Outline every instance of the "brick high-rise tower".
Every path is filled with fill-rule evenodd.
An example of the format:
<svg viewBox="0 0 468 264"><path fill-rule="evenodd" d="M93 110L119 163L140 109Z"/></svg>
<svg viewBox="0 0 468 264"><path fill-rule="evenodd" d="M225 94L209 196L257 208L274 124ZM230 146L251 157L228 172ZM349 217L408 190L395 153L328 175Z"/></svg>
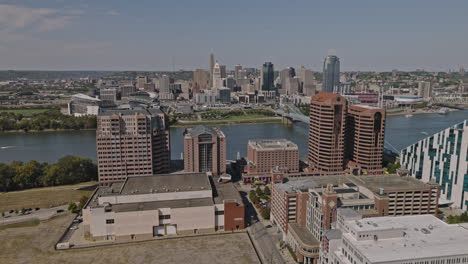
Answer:
<svg viewBox="0 0 468 264"><path fill-rule="evenodd" d="M159 109L132 109L130 110L105 110L98 115L97 120L97 130L96 135L99 182L102 184L118 181L123 181L129 176L151 176L155 174L169 172L170 164L170 145L169 122L167 115Z"/></svg>
<svg viewBox="0 0 468 264"><path fill-rule="evenodd" d="M310 117L308 151L308 157L310 165L314 169L325 172L339 172L344 170L344 145L345 123L347 103L345 98L340 95L331 93L322 93L313 96L310 107Z"/></svg>

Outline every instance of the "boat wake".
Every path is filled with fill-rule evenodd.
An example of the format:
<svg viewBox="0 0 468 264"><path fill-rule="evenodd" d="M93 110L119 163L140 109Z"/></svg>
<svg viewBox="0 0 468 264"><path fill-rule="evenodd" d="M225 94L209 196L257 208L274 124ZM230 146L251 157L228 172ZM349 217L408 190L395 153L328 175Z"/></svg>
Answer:
<svg viewBox="0 0 468 264"><path fill-rule="evenodd" d="M14 146L4 146L0 147L0 149L8 149L16 147Z"/></svg>

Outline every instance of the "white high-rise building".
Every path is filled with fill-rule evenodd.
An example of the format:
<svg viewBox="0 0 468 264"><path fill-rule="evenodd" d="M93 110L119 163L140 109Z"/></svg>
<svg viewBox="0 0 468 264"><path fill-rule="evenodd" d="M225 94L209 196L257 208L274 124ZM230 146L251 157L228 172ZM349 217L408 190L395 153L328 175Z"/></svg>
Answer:
<svg viewBox="0 0 468 264"><path fill-rule="evenodd" d="M170 88L169 83L170 85L170 80L169 76L165 75L162 75L159 79L159 93L164 94L170 93Z"/></svg>
<svg viewBox="0 0 468 264"><path fill-rule="evenodd" d="M223 82L221 69L221 65L218 63L216 63L213 69L213 87L211 88L219 88L223 87Z"/></svg>
<svg viewBox="0 0 468 264"><path fill-rule="evenodd" d="M457 264L468 263L468 230L466 226L456 224L450 225L431 215L418 215L414 216L384 217L365 218L360 220L346 221L340 238L335 237L334 241L325 241L325 249L338 239L338 247L333 247L328 264L343 264L347 263L358 264L385 264L389 263L396 264Z"/></svg>

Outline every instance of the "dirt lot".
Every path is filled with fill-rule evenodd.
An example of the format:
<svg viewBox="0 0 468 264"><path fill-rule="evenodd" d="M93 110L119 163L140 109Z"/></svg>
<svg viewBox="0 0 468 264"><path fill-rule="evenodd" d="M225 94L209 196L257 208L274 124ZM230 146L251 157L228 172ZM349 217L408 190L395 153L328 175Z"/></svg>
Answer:
<svg viewBox="0 0 468 264"><path fill-rule="evenodd" d="M3 240L0 244L0 263L36 263L40 264L63 263L73 264L78 263L110 263L114 264L123 263L249 263L259 263L252 246L246 234L241 233L204 237L185 238L168 240L164 240L121 245L63 251L54 251L53 246L72 219L73 215L67 215L43 222L36 226L11 228L0 230L0 236Z"/></svg>
<svg viewBox="0 0 468 264"><path fill-rule="evenodd" d="M83 196L90 196L92 191L77 190L79 188L95 184L95 182L91 182L89 183L85 183L74 185L40 188L14 192L0 193L0 212L10 210L20 210L24 208L37 208L35 207L45 208L57 206L70 203L72 201L78 201Z"/></svg>

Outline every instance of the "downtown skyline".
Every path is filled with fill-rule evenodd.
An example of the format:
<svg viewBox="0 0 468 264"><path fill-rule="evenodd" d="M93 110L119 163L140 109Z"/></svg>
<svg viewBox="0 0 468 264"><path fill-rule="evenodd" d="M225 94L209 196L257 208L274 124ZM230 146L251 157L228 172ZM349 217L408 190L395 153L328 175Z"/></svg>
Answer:
<svg viewBox="0 0 468 264"><path fill-rule="evenodd" d="M461 1L454 1L449 4L437 1L393 1L389 3L378 3L371 1L363 1L323 3L316 1L297 1L293 2L261 1L252 3L244 0L234 2L202 1L195 3L184 1L173 2L141 1L137 4L129 1L113 1L111 7L105 2L56 0L32 1L28 0L12 1L0 1L0 70L134 70L159 71L184 69L209 68L208 54L214 53L218 61L232 70L236 64L259 68L265 61L271 61L277 70L289 66L303 65L315 71L321 71L324 58L334 49L342 62L342 71L390 71L395 68L403 71L419 69L445 71L468 65L468 55L465 51L468 40L468 29L464 18L468 3Z"/></svg>

